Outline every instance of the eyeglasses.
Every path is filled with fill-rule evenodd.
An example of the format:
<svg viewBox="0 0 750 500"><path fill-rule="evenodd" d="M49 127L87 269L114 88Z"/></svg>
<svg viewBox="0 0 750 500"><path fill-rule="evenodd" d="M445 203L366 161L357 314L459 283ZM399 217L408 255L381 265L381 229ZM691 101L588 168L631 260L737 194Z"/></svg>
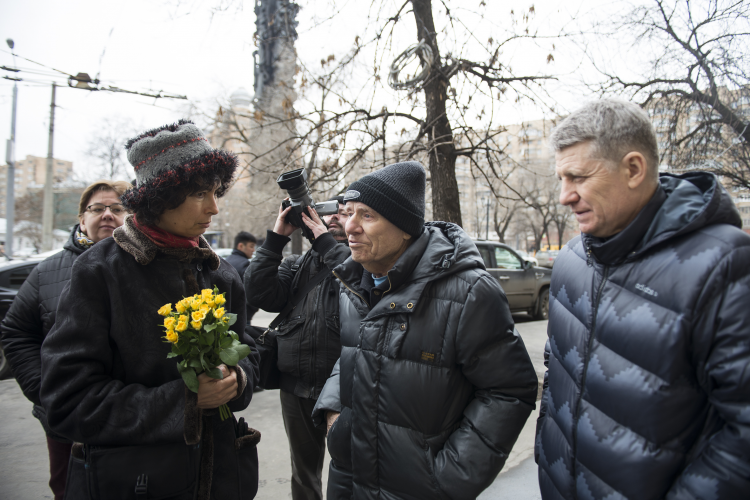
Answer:
<svg viewBox="0 0 750 500"><path fill-rule="evenodd" d="M118 216L125 213L125 208L120 204L105 205L98 203L87 206L87 211L95 215L102 215L108 207L113 216Z"/></svg>

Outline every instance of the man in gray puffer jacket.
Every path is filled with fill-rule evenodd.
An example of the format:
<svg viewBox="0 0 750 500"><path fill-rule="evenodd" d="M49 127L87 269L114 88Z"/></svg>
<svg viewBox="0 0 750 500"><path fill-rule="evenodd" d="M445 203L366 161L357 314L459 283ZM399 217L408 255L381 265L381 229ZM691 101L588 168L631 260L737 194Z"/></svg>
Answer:
<svg viewBox="0 0 750 500"><path fill-rule="evenodd" d="M342 284L340 307L342 353L317 402L313 415L317 422L329 421L328 444L331 459L327 499L471 499L488 486L500 471L534 405L538 381L521 338L516 334L507 301L497 281L487 273L475 244L459 226L443 222L424 223L425 170L419 163L409 162L387 166L350 185L344 199L349 217L346 227L352 257L332 271Z"/></svg>
<svg viewBox="0 0 750 500"><path fill-rule="evenodd" d="M573 209L583 234L566 245L556 260L550 291L548 367L538 425L536 451L543 499L680 499L725 500L747 498L750 493L750 313L750 236L740 230L740 217L730 197L711 173L693 172L678 176L658 173L657 141L647 113L634 104L605 99L590 104L566 118L550 136L556 152L557 174L563 180L560 201Z"/></svg>

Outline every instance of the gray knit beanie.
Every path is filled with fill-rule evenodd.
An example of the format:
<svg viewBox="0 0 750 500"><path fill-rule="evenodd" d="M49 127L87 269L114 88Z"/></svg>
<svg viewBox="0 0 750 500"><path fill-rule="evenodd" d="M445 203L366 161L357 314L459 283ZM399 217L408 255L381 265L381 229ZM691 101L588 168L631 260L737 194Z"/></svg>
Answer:
<svg viewBox="0 0 750 500"><path fill-rule="evenodd" d="M372 208L400 229L414 237L418 237L423 231L425 211L425 194L426 176L424 167L419 162L403 162L389 165L365 176L351 184L344 196L344 202L353 201L360 202Z"/></svg>
<svg viewBox="0 0 750 500"><path fill-rule="evenodd" d="M135 211L139 205L148 204L149 200L160 196L164 191L182 184L188 184L193 176L216 177L221 180L221 186L216 192L220 196L229 186L237 166L236 156L227 151L212 148L204 134L195 124L187 120L180 120L179 122L150 130L128 141L126 147L128 160L134 168L136 176L136 186L124 194L122 198L124 204L130 209Z"/></svg>

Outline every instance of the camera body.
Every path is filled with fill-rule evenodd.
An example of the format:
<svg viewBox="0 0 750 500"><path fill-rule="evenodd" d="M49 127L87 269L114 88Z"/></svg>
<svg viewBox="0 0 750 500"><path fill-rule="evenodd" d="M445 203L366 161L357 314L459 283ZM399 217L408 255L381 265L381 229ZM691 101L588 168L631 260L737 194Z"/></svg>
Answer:
<svg viewBox="0 0 750 500"><path fill-rule="evenodd" d="M303 168L281 174L277 179L277 183L279 187L286 190L289 196L289 200L285 200L281 203L284 210L291 205L292 209L286 216L286 222L301 229L304 236L312 243L314 236L312 232L304 223L301 217L302 212L310 216L308 207L312 206L320 216L331 215L336 214L338 210L338 205L337 201L333 200L315 204L307 183L307 171Z"/></svg>

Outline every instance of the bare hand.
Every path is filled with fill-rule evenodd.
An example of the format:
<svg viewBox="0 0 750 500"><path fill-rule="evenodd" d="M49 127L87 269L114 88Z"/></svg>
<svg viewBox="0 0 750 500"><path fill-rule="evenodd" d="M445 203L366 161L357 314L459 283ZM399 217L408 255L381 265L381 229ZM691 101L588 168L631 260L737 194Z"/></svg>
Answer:
<svg viewBox="0 0 750 500"><path fill-rule="evenodd" d="M320 218L315 209L311 206L307 207L312 217L308 217L304 212L301 215L302 220L311 231L316 239L322 235L328 233L328 229L327 227Z"/></svg>
<svg viewBox="0 0 750 500"><path fill-rule="evenodd" d="M286 222L286 217L292 208L291 206L286 208L287 209L282 210L283 205L280 205L279 210L279 214L276 221L273 231L277 234L284 236L290 236L297 228L291 224ZM287 196L286 200L290 199Z"/></svg>
<svg viewBox="0 0 750 500"><path fill-rule="evenodd" d="M205 409L213 409L225 404L237 396L238 385L236 371L222 364L218 366L224 377L221 381L208 376L204 373L198 375L199 387L197 397L197 407Z"/></svg>
<svg viewBox="0 0 750 500"><path fill-rule="evenodd" d="M340 416L340 412L327 412L326 415L327 423L327 427L326 436L330 430L330 429L335 422L339 417Z"/></svg>

